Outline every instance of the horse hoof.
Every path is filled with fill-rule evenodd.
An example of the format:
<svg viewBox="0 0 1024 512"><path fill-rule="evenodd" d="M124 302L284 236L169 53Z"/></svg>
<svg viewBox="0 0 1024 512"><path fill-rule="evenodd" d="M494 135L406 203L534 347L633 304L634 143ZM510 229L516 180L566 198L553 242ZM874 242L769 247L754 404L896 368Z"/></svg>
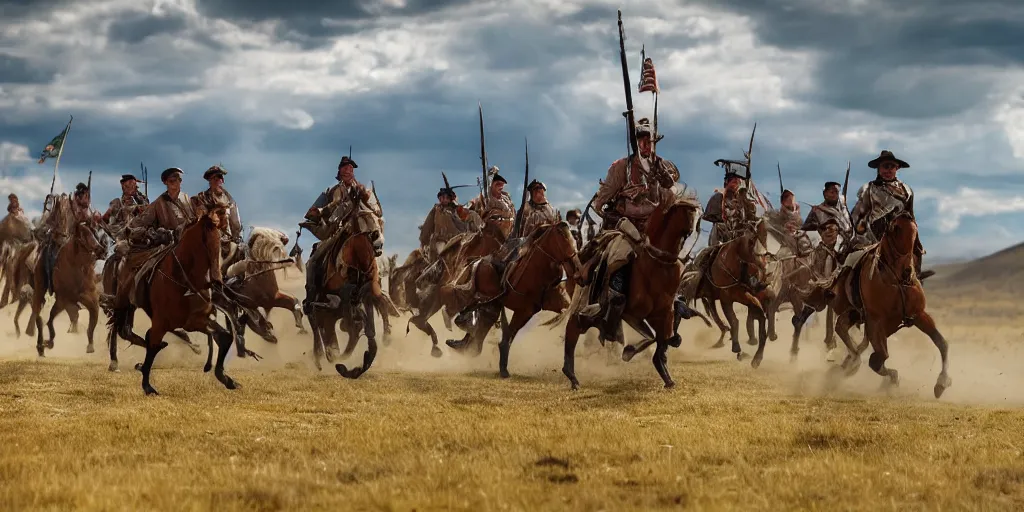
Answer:
<svg viewBox="0 0 1024 512"><path fill-rule="evenodd" d="M431 355L436 358L439 358L443 356L443 353L436 345L431 347Z"/></svg>
<svg viewBox="0 0 1024 512"><path fill-rule="evenodd" d="M111 372L119 373L118 361L111 361L109 365L108 366L108 371Z"/></svg>
<svg viewBox="0 0 1024 512"><path fill-rule="evenodd" d="M52 349L54 348L54 344L53 340L50 340L46 342L46 348L48 349Z"/></svg>
<svg viewBox="0 0 1024 512"><path fill-rule="evenodd" d="M636 354L636 347L632 345L628 345L623 348L621 359L625 362L629 362Z"/></svg>
<svg viewBox="0 0 1024 512"><path fill-rule="evenodd" d="M769 334L769 340L775 342L773 341L777 341L778 337L777 333L773 333L775 332Z"/></svg>
<svg viewBox="0 0 1024 512"><path fill-rule="evenodd" d="M86 352L89 353L94 353L95 351L95 350L94 346L90 344L90 345L87 346Z"/></svg>
<svg viewBox="0 0 1024 512"><path fill-rule="evenodd" d="M462 350L467 345L461 340L449 339L444 343L451 348L457 350Z"/></svg>
<svg viewBox="0 0 1024 512"><path fill-rule="evenodd" d="M231 390L235 390L240 388L241 386L230 378L225 378L226 382L224 382L226 389Z"/></svg>
<svg viewBox="0 0 1024 512"><path fill-rule="evenodd" d="M189 347L195 355L200 355L201 353L201 348L197 345L188 345Z"/></svg>
<svg viewBox="0 0 1024 512"><path fill-rule="evenodd" d="M508 369L500 369L499 374L500 378L505 379L511 378L510 377L510 373L506 370Z"/></svg>
<svg viewBox="0 0 1024 512"><path fill-rule="evenodd" d="M761 357L757 357L755 356L751 361L751 366L753 369L757 369L760 365L762 360Z"/></svg>
<svg viewBox="0 0 1024 512"><path fill-rule="evenodd" d="M893 387L899 387L900 381L898 372L895 370L890 370L890 372L888 384Z"/></svg>
<svg viewBox="0 0 1024 512"><path fill-rule="evenodd" d="M579 387L579 384L575 382L574 381L571 385L571 391L578 391Z"/></svg>
<svg viewBox="0 0 1024 512"><path fill-rule="evenodd" d="M141 372L143 364L141 363L137 363L134 365L134 369Z"/></svg>
<svg viewBox="0 0 1024 512"><path fill-rule="evenodd" d="M678 334L674 334L667 342L668 345L675 348L679 348L681 345L681 336Z"/></svg>
<svg viewBox="0 0 1024 512"><path fill-rule="evenodd" d="M826 355L826 361L829 362L835 362L837 359L836 349L835 347L831 347L828 351Z"/></svg>
<svg viewBox="0 0 1024 512"><path fill-rule="evenodd" d="M722 348L725 346L724 341L720 340L718 342L708 348L711 349L715 349Z"/></svg>
<svg viewBox="0 0 1024 512"><path fill-rule="evenodd" d="M669 380L665 382L664 387L667 389L671 389L675 387L675 382L671 380Z"/></svg>
<svg viewBox="0 0 1024 512"><path fill-rule="evenodd" d="M748 339L747 344L750 346L757 346L758 344L757 340L753 339Z"/></svg>
<svg viewBox="0 0 1024 512"><path fill-rule="evenodd" d="M144 391L146 396L159 395L159 393L151 386L143 386Z"/></svg>

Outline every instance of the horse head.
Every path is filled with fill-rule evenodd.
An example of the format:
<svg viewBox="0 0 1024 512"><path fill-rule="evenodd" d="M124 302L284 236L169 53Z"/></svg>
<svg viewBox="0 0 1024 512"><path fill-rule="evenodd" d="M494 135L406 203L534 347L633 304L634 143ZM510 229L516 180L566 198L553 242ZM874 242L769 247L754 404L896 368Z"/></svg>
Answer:
<svg viewBox="0 0 1024 512"><path fill-rule="evenodd" d="M106 254L107 248L106 244L102 243L96 231L85 222L79 222L75 227L72 241L76 250L85 253L92 255L97 259L103 258Z"/></svg>
<svg viewBox="0 0 1024 512"><path fill-rule="evenodd" d="M693 233L697 223L696 213L699 207L699 200L695 192L683 183L681 188L673 186L662 198L659 205L652 214L646 226L645 233L652 244L659 249L675 254L680 252L683 242Z"/></svg>
<svg viewBox="0 0 1024 512"><path fill-rule="evenodd" d="M175 252L186 270L190 273L189 278L192 283L205 283L209 280L223 282L223 277L221 273L221 233L220 226L226 217L224 207L217 206L201 213L200 217L183 229Z"/></svg>
<svg viewBox="0 0 1024 512"><path fill-rule="evenodd" d="M904 257L912 254L918 234L918 228L915 220L912 214L906 211L902 211L894 216L888 223L886 230L882 238L883 242L894 252L896 257Z"/></svg>
<svg viewBox="0 0 1024 512"><path fill-rule="evenodd" d="M576 259L578 248L567 222L561 221L557 223L541 226L531 236L530 243L552 258L556 264L560 264Z"/></svg>

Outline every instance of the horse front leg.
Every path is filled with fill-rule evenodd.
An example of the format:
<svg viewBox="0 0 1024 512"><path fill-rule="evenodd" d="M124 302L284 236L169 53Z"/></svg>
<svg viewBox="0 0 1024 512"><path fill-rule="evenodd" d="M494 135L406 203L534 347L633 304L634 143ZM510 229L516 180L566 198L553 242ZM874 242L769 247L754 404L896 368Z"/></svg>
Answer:
<svg viewBox="0 0 1024 512"><path fill-rule="evenodd" d="M667 364L667 351L670 345L678 347L680 343L680 336L673 331L674 319L674 313L673 309L660 309L653 312L653 314L650 318L654 320L653 325L657 342L656 348L652 358L652 362L659 375L663 380L666 389L673 388L675 384L669 372Z"/></svg>
<svg viewBox="0 0 1024 512"><path fill-rule="evenodd" d="M436 358L442 357L443 353L438 346L439 345L437 333L429 323L429 319L441 309L439 299L435 293L425 301L421 308L409 321L413 325L414 325L422 331L430 336L432 344L431 351L431 355Z"/></svg>
<svg viewBox="0 0 1024 512"><path fill-rule="evenodd" d="M739 341L739 323L738 318L733 308L733 301L723 297L720 301L722 308L730 327L731 345L731 350L736 356L737 360L742 360L744 356Z"/></svg>
<svg viewBox="0 0 1024 512"><path fill-rule="evenodd" d="M748 337L747 344L751 346L756 346L758 343L757 339L755 336L755 326L754 324L756 316L753 312L751 308L747 307L747 313L745 323L746 330Z"/></svg>
<svg viewBox="0 0 1024 512"><path fill-rule="evenodd" d="M98 323L99 305L98 293L87 294L82 297L82 303L88 313L87 340L87 346L86 353L92 353L95 351L94 346L94 340L95 330Z"/></svg>
<svg viewBox="0 0 1024 512"><path fill-rule="evenodd" d="M145 336L146 346L146 353L144 361L135 368L142 373L142 387L144 392L147 396L159 394L155 388L151 385L150 381L152 366L158 353L167 346L166 342L162 341L162 337L167 331L162 328L152 328L147 331ZM157 343L152 340L159 340Z"/></svg>
<svg viewBox="0 0 1024 512"><path fill-rule="evenodd" d="M581 332L581 327L576 315L572 314L567 320L564 341L564 358L562 372L569 380L571 384L571 390L576 391L579 387L579 383L576 377L574 367L576 345Z"/></svg>
<svg viewBox="0 0 1024 512"><path fill-rule="evenodd" d="M369 370L374 360L378 350L376 339L376 330L374 320L374 314L375 310L372 296L365 296L362 301L363 313L367 319L364 325L363 330L367 337L367 349L364 353L363 361L361 366L349 370L344 364L335 364L336 371L343 377L351 379L356 379ZM357 340L358 338L358 329L355 327L350 327L350 344L352 337L353 330ZM386 311L382 316L387 317Z"/></svg>
<svg viewBox="0 0 1024 512"><path fill-rule="evenodd" d="M506 329L502 329L502 338L499 344L499 376L502 378L509 378L508 365L509 354L511 345L518 333L533 317L537 313L538 309L533 310L514 310L512 318ZM487 322L480 322L483 324L489 323ZM481 335L481 343L483 338Z"/></svg>
<svg viewBox="0 0 1024 512"><path fill-rule="evenodd" d="M700 298L703 304L706 312L711 316L715 324L720 329L719 337L715 344L708 348L721 348L725 346L724 341L726 335L729 331L729 328L718 313L718 308L716 305L716 301L706 298Z"/></svg>
<svg viewBox="0 0 1024 512"><path fill-rule="evenodd" d="M887 343L887 336L884 330L885 325L877 321L871 321L869 317L865 324L865 333L873 349L872 353L869 357L868 364L871 369L881 376L885 377L887 380L883 382L883 387L898 386L899 382L899 377L898 372L894 369L890 369L885 366L885 361L889 358Z"/></svg>

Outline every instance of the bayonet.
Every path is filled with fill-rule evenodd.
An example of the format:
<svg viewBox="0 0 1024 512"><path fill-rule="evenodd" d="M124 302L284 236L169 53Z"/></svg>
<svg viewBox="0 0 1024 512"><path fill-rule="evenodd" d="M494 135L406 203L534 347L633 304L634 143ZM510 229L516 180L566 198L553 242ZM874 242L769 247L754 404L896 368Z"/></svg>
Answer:
<svg viewBox="0 0 1024 512"><path fill-rule="evenodd" d="M748 150L745 155L746 159L747 175L746 179L748 187L752 176L752 169L751 165L752 157L752 152L753 144L756 132L757 123L755 122L750 139L748 147Z"/></svg>

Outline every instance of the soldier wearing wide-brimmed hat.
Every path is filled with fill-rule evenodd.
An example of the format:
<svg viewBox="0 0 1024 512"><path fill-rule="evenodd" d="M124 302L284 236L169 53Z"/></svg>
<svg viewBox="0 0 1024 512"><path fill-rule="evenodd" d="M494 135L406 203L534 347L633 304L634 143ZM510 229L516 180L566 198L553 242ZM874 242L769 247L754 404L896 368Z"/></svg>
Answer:
<svg viewBox="0 0 1024 512"><path fill-rule="evenodd" d="M576 242L578 249L583 249L583 240L580 223L582 216L582 210L575 208L566 212L565 219Z"/></svg>
<svg viewBox="0 0 1024 512"><path fill-rule="evenodd" d="M912 189L897 178L897 171L911 166L905 161L898 158L890 150L882 150L878 157L868 162L868 167L877 170L875 179L867 183L858 190L856 203L851 212L854 234L852 242L854 251L848 255L839 255L843 260L843 265L836 279L840 279L848 270L859 261L864 248L880 241L888 226L888 221L896 215L905 211L914 217L914 198ZM922 271L922 257L925 252L918 236L914 244L914 260L918 278L922 280L933 275L934 271ZM805 322L814 309L807 306L800 315L794 316L793 324Z"/></svg>
<svg viewBox="0 0 1024 512"><path fill-rule="evenodd" d="M15 216L24 215L24 211L20 205L19 199L17 195L11 192L8 197L9 203L7 209L8 213Z"/></svg>
<svg viewBox="0 0 1024 512"><path fill-rule="evenodd" d="M197 216L189 196L181 190L182 176L184 172L179 168L173 167L164 170L161 174L161 180L168 189L160 195L140 213L130 220L127 228L129 239L140 245L163 244L170 243L174 238L188 224L196 220Z"/></svg>
<svg viewBox="0 0 1024 512"><path fill-rule="evenodd" d="M744 176L739 173L736 162L718 160L725 167L724 178L724 189L716 190L709 200L701 219L713 225L709 238L709 246L714 246L725 243L735 238L758 219L756 207L744 184Z"/></svg>

